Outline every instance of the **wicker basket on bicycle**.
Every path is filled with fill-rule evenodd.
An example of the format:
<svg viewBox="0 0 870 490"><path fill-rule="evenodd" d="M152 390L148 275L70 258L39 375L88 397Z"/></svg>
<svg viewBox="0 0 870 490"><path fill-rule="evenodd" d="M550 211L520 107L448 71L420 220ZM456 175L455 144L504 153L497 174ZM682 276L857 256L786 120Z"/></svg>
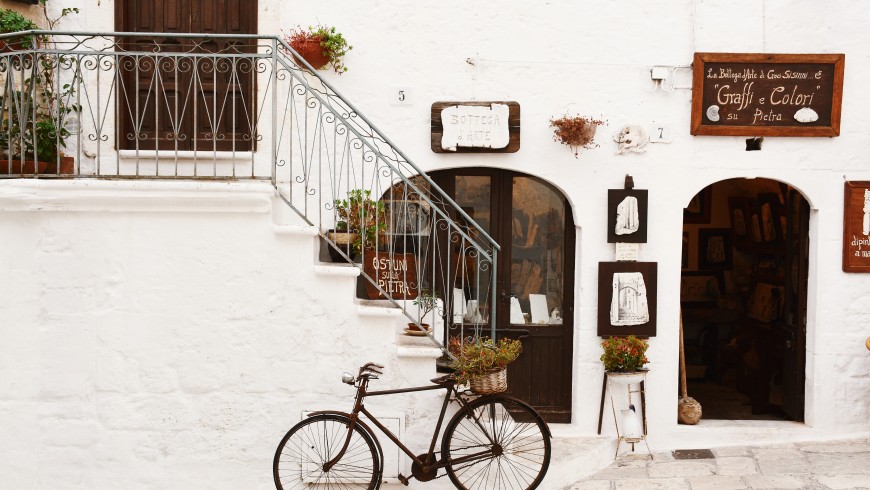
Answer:
<svg viewBox="0 0 870 490"><path fill-rule="evenodd" d="M456 337L450 339L449 347L454 359L451 363L451 367L455 370L454 377L459 385L468 383L472 391L477 394L487 394L503 392L507 390L507 365L518 357L522 349L520 341L502 338L497 342L485 337L463 339Z"/></svg>
<svg viewBox="0 0 870 490"><path fill-rule="evenodd" d="M476 394L490 394L503 392L507 390L507 369L502 369L491 373L472 377L469 381L470 389Z"/></svg>

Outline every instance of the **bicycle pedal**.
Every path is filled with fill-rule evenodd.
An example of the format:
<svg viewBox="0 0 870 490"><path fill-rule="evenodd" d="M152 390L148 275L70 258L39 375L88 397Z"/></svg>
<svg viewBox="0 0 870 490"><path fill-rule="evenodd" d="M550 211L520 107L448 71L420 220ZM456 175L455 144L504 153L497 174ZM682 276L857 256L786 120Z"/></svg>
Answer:
<svg viewBox="0 0 870 490"><path fill-rule="evenodd" d="M408 486L409 484L409 479L401 474L398 474L398 478L399 480L404 486Z"/></svg>

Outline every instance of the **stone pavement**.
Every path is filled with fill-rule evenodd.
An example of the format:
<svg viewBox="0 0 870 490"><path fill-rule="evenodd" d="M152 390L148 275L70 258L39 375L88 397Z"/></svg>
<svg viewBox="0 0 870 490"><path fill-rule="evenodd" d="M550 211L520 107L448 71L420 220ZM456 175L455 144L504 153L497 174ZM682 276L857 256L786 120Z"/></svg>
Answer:
<svg viewBox="0 0 870 490"><path fill-rule="evenodd" d="M644 443L637 445L634 454L625 443L620 448L620 454L610 466L565 488L572 490L646 490L673 489L682 490L793 489L870 489L870 439L857 439L820 442L801 442L763 446L714 448L706 454L687 454L681 451L653 452L654 459L650 461ZM679 459L686 456L701 456L701 459Z"/></svg>

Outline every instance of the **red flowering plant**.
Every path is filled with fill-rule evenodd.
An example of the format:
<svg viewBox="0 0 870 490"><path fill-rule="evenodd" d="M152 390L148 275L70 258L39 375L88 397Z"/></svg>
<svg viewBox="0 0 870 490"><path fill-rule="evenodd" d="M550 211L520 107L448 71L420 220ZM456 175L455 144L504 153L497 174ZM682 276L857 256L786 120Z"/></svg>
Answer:
<svg viewBox="0 0 870 490"><path fill-rule="evenodd" d="M636 337L632 335L627 337L610 337L602 340L601 345L604 351L600 358L607 372L634 372L640 370L648 361L645 353L649 346L647 341Z"/></svg>
<svg viewBox="0 0 870 490"><path fill-rule="evenodd" d="M451 337L449 341L449 351L455 358L449 366L454 369L454 377L459 384L467 383L474 377L494 373L506 368L509 363L517 359L522 350L521 341L503 338L496 342L489 338L485 337L461 339L460 337Z"/></svg>

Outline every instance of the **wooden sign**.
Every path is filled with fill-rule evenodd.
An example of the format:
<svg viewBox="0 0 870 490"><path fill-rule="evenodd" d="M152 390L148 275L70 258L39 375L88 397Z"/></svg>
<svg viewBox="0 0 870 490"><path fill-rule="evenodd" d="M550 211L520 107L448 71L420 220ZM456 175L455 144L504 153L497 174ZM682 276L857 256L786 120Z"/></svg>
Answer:
<svg viewBox="0 0 870 490"><path fill-rule="evenodd" d="M437 153L492 152L517 152L520 146L520 118L519 103L510 101L491 101L487 102L437 102L432 104L431 117L431 149Z"/></svg>
<svg viewBox="0 0 870 490"><path fill-rule="evenodd" d="M763 136L839 136L845 54L764 54L696 53L694 58L691 129L692 135Z"/></svg>
<svg viewBox="0 0 870 490"><path fill-rule="evenodd" d="M843 272L870 272L870 181L845 181L844 200L843 266Z"/></svg>
<svg viewBox="0 0 870 490"><path fill-rule="evenodd" d="M366 252L363 265L365 273L377 282L377 287L370 282L366 282L367 295L369 299L384 299L388 298L412 300L416 298L418 293L416 256L412 254L404 254L384 252ZM385 297L381 290L389 295Z"/></svg>

